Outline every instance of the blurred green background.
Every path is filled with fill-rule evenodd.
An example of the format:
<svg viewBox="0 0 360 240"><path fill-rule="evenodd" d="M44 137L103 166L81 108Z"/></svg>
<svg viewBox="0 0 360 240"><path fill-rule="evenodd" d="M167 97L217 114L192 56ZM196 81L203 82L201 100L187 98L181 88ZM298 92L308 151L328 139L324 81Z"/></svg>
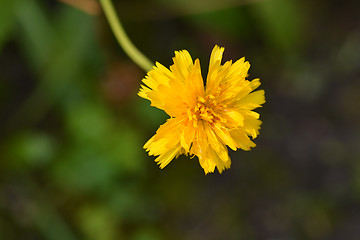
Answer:
<svg viewBox="0 0 360 240"><path fill-rule="evenodd" d="M168 117L161 111L149 106L149 102L136 96L141 80L146 74L129 60L117 43L96 1L84 0L0 0L0 239L97 240L127 239L134 240L201 239L280 240L344 240L359 240L360 232L360 29L359 1L243 0L175 0L140 0L114 1L116 8L131 39L151 60L170 66L175 50L188 49L194 58L199 58L205 76L211 50L215 43L225 47L225 60L236 60L244 55L252 64L249 79L260 77L267 101L263 108L259 109L263 123L260 136L255 140L257 146L252 152L231 152L232 166L222 174L217 173L205 175L196 158L181 157L161 171L141 147Z"/></svg>

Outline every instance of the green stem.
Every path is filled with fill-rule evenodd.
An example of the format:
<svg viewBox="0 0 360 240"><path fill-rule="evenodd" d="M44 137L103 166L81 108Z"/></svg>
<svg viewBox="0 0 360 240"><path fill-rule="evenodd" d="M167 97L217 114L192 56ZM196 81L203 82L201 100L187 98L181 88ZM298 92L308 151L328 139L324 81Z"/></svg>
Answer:
<svg viewBox="0 0 360 240"><path fill-rule="evenodd" d="M113 6L110 0L100 0L103 10L108 21L114 34L120 45L129 57L139 66L146 71L150 70L154 64L141 52L137 49L131 41L126 34L120 21L116 14Z"/></svg>

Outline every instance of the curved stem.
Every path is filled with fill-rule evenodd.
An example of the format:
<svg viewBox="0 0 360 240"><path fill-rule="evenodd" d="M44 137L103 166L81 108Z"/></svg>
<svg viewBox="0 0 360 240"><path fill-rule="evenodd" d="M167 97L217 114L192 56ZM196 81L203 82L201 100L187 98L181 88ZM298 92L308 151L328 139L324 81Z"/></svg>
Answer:
<svg viewBox="0 0 360 240"><path fill-rule="evenodd" d="M103 10L108 21L114 34L120 45L129 57L139 66L146 71L150 70L154 64L141 52L137 49L131 41L126 34L120 21L116 14L113 6L110 0L100 0Z"/></svg>

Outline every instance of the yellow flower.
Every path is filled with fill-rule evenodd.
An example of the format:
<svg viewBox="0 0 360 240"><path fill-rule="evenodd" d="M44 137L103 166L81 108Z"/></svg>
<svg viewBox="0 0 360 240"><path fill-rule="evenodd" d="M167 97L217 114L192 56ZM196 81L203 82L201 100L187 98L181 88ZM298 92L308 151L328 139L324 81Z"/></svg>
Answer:
<svg viewBox="0 0 360 240"><path fill-rule="evenodd" d="M189 53L185 50L175 52L174 63L169 70L158 62L142 81L146 85L142 85L138 94L141 97L151 101L151 105L163 110L171 117L161 126L156 133L144 146L150 155L158 156L155 160L163 169L173 159L181 154L197 156L205 173L214 172L215 166L220 173L226 168L230 167L231 161L228 154L227 145L234 151L238 148L246 150L256 146L249 137L256 138L259 133L261 123L258 113L251 111L265 103L264 90L251 92L261 84L258 78L251 81L246 80L250 64L242 58L235 62L229 61L221 65L224 48L215 46L211 54L208 74L205 88L201 72L199 58L193 61Z"/></svg>

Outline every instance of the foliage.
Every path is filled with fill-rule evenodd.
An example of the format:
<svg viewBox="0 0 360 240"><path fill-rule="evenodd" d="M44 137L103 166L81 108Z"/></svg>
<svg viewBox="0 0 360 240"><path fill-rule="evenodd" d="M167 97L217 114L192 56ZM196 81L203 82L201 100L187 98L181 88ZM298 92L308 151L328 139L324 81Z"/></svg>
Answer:
<svg viewBox="0 0 360 240"><path fill-rule="evenodd" d="M250 152L231 152L232 167L221 175L217 173L204 175L198 162L185 156L177 159L161 171L141 147L167 117L162 112L148 106L148 102L136 96L141 80L146 74L133 65L117 44L102 14L92 15L58 1L30 0L0 1L0 239L48 239L52 240L101 239L159 240L170 239L357 239L359 234L360 169L359 132L359 58L360 34L358 26L359 18L355 0L340 4L335 1L304 2L297 0L238 1L177 1L172 5L163 0L141 1L116 1L118 11L130 36L137 46L152 59L168 66L175 50L187 49L203 61L204 72L210 50L216 43L226 47L225 60L236 59L245 56L252 64L250 76L260 77L267 94L267 102L261 110L263 124L260 137L256 139L257 148Z"/></svg>

